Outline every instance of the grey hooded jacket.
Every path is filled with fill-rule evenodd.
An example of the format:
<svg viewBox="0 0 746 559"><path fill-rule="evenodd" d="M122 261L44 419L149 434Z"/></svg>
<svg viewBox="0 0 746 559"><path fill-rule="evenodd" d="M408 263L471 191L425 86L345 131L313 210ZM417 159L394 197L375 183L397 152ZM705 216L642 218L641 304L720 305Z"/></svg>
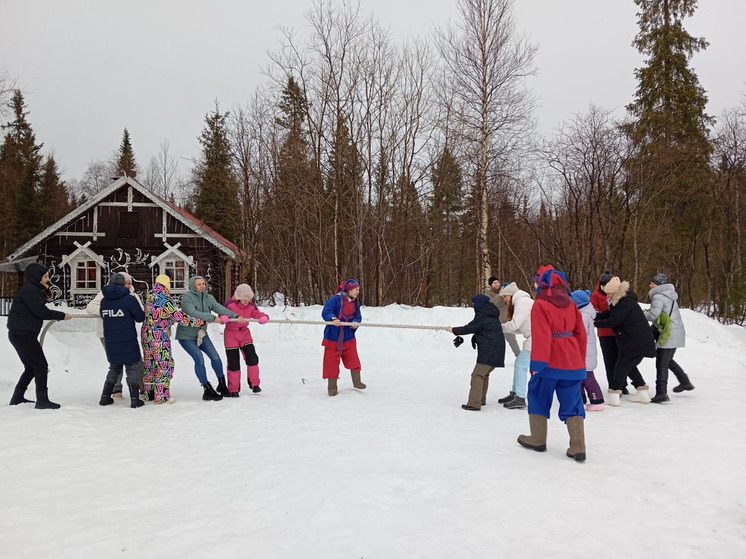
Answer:
<svg viewBox="0 0 746 559"><path fill-rule="evenodd" d="M182 296L181 305L182 311L190 316L206 321L206 324L202 328L206 330L209 323L214 321L215 317L214 312L220 315L226 315L232 318L238 318L237 314L218 303L216 299L206 291L202 292L197 291L195 285L196 279L205 279L201 276L195 276L189 279L190 290ZM199 328L189 327L178 323L176 332L175 339L197 339Z"/></svg>
<svg viewBox="0 0 746 559"><path fill-rule="evenodd" d="M654 323L663 312L667 313L671 318L670 327L670 337L663 343L657 342L657 347L667 349L684 347L686 335L685 329L678 305L678 295L673 284L670 283L657 286L649 291L651 302L650 308L644 312L646 320Z"/></svg>

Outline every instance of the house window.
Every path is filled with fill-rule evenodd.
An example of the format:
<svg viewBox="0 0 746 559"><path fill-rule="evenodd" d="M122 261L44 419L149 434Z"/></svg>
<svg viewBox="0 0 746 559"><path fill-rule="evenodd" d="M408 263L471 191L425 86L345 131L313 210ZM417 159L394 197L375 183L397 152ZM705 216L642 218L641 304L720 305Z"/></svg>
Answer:
<svg viewBox="0 0 746 559"><path fill-rule="evenodd" d="M188 279L187 263L182 260L164 260L162 268L162 273L169 276L171 280L171 291L186 291L187 287Z"/></svg>
<svg viewBox="0 0 746 559"><path fill-rule="evenodd" d="M96 262L92 260L80 260L75 262L74 267L74 280L75 290L97 290L99 282L98 281L99 275L98 266Z"/></svg>

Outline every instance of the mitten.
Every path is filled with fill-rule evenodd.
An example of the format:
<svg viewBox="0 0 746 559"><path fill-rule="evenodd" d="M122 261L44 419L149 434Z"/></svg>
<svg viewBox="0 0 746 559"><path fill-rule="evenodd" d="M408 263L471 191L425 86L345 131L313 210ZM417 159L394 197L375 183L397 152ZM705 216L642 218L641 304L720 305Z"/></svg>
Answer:
<svg viewBox="0 0 746 559"><path fill-rule="evenodd" d="M222 324L226 324L229 322L230 318L229 316L225 315L219 315L220 321L221 319Z"/></svg>
<svg viewBox="0 0 746 559"><path fill-rule="evenodd" d="M262 315L258 320L259 324L265 324L269 321L269 317L266 315Z"/></svg>
<svg viewBox="0 0 746 559"><path fill-rule="evenodd" d="M473 349L477 349L477 344L476 337L474 336L472 336L471 340L471 344L473 348Z"/></svg>
<svg viewBox="0 0 746 559"><path fill-rule="evenodd" d="M456 336L454 340L453 339L453 344L457 349L464 341L464 339L460 336Z"/></svg>

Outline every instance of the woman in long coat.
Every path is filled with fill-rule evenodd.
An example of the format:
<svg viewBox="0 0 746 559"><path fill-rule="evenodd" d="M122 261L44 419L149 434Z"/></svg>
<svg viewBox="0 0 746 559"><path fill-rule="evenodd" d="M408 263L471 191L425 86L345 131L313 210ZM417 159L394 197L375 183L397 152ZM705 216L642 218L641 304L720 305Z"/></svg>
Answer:
<svg viewBox="0 0 746 559"><path fill-rule="evenodd" d="M145 310L145 319L141 331L141 340L143 349L145 374L144 375L145 399L154 399L156 404L160 404L173 401L170 395L170 381L173 377L174 363L171 352L170 330L172 325L176 323L197 328L205 325L204 321L187 315L177 308L170 296L170 278L165 275L159 275L153 288L148 294Z"/></svg>

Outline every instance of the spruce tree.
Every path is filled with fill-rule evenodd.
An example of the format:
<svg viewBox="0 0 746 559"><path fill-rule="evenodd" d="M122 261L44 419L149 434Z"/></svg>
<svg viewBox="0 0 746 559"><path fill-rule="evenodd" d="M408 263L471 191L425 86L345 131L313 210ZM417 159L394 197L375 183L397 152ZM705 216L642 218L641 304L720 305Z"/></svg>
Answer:
<svg viewBox="0 0 746 559"><path fill-rule="evenodd" d="M202 149L202 154L193 172L196 191L194 196L195 216L216 231L232 242L238 243L240 238L241 224L241 215L238 192L238 181L233 168L232 154L226 122L229 113L221 113L217 104L215 111L206 115L204 128L199 138Z"/></svg>
<svg viewBox="0 0 746 559"><path fill-rule="evenodd" d="M42 167L40 179L39 196L41 203L41 227L45 228L59 220L71 210L72 206L67 189L60 176L57 164L53 157L47 157Z"/></svg>
<svg viewBox="0 0 746 559"><path fill-rule="evenodd" d="M118 154L117 163L117 175L135 178L137 174L137 167L128 129L124 128L123 135Z"/></svg>
<svg viewBox="0 0 746 559"><path fill-rule="evenodd" d="M0 191L2 215L0 219L0 230L3 236L3 257L42 230L41 205L38 194L41 161L42 157L40 153L43 144L37 144L33 130L28 121L24 98L20 91L16 90L11 100L10 105L14 120L2 127L6 131L0 153Z"/></svg>

